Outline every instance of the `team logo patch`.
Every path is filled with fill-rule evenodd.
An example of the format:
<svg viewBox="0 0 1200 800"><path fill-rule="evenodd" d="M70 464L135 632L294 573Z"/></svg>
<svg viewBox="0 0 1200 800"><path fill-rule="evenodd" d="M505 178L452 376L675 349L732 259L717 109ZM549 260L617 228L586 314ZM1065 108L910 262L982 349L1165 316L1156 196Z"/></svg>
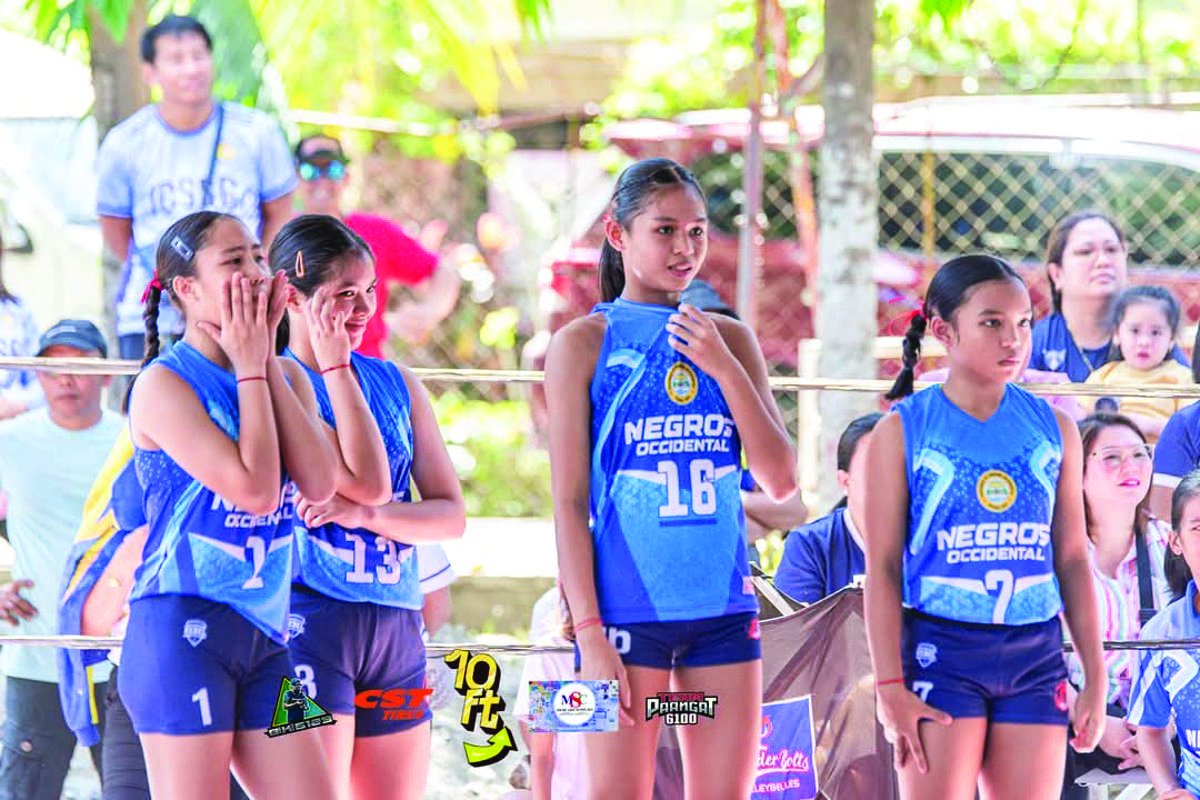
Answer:
<svg viewBox="0 0 1200 800"><path fill-rule="evenodd" d="M748 637L753 640L757 640L761 639L761 633L759 625L759 621L757 616L750 621L748 632Z"/></svg>
<svg viewBox="0 0 1200 800"><path fill-rule="evenodd" d="M305 630L305 617L298 614L289 614L287 620L288 640L292 639L303 634Z"/></svg>
<svg viewBox="0 0 1200 800"><path fill-rule="evenodd" d="M1006 511L1014 504L1017 496L1017 488L1013 479L1003 471L997 470L989 470L981 475L977 484L977 497L982 506L992 512L999 513Z"/></svg>
<svg viewBox="0 0 1200 800"><path fill-rule="evenodd" d="M686 405L694 399L698 390L698 383L695 371L686 363L681 361L673 364L666 373L665 386L668 397L677 404Z"/></svg>
<svg viewBox="0 0 1200 800"><path fill-rule="evenodd" d="M182 635L185 640L195 647L207 638L207 625L205 620L199 619L190 619L185 622Z"/></svg>
<svg viewBox="0 0 1200 800"><path fill-rule="evenodd" d="M927 668L937 661L937 646L928 642L921 642L917 644L915 652L916 659L922 668Z"/></svg>

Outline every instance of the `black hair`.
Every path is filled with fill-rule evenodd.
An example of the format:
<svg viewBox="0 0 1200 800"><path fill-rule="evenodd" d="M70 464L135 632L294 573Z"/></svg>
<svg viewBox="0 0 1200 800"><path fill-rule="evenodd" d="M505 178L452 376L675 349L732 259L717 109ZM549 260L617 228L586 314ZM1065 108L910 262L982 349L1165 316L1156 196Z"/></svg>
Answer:
<svg viewBox="0 0 1200 800"><path fill-rule="evenodd" d="M143 315L146 330L143 366L159 356L160 342L157 322L162 293L166 291L182 313L182 308L172 282L177 277L191 277L195 275L196 255L207 243L210 231L216 222L225 218L243 224L234 215L213 211L200 211L188 215L176 221L164 232L157 247L155 276L159 285L150 285Z"/></svg>
<svg viewBox="0 0 1200 800"><path fill-rule="evenodd" d="M1127 288L1119 294L1113 304L1110 317L1110 329L1115 333L1129 307L1139 304L1160 304L1167 319L1173 342L1177 335L1181 318L1181 308L1179 302L1170 290L1164 287L1151 285L1140 285ZM1114 340L1109 352L1109 361L1123 360L1124 356ZM1171 352L1169 348L1163 362L1171 358Z"/></svg>
<svg viewBox="0 0 1200 800"><path fill-rule="evenodd" d="M884 415L878 412L874 412L859 417L851 421L844 430L838 440L836 451L836 468L841 471L849 471L851 463L861 441L868 433L872 432ZM848 503L848 498L843 496L832 509L845 507Z"/></svg>
<svg viewBox="0 0 1200 800"><path fill-rule="evenodd" d="M1183 512L1189 501L1200 495L1200 470L1194 470L1185 476L1175 488L1172 495L1171 508L1171 525L1177 537L1182 537ZM1176 554L1168 547L1165 558L1164 569L1169 586L1174 597L1181 597L1186 593L1187 585L1194 578L1182 554Z"/></svg>
<svg viewBox="0 0 1200 800"><path fill-rule="evenodd" d="M339 262L346 257L361 257L374 263L374 255L369 245L356 233L336 217L320 214L305 214L290 220L279 230L270 248L269 261L272 273L283 272L291 285L305 297L311 297L316 290L331 277ZM282 352L288 341L290 328L285 314L276 337L276 352ZM304 265L302 272L297 271L298 264Z"/></svg>
<svg viewBox="0 0 1200 800"><path fill-rule="evenodd" d="M691 172L673 160L665 158L650 158L635 163L626 168L619 176L607 209L610 216L627 231L631 229L632 222L642 211L656 192L664 188L680 186L687 186L695 190L703 203L706 196ZM605 239L602 249L598 267L602 302L610 302L622 294L625 282L624 266L621 253Z"/></svg>
<svg viewBox="0 0 1200 800"><path fill-rule="evenodd" d="M1071 233L1077 225L1087 220L1096 219L1102 220L1112 228L1122 246L1126 247L1126 239L1121 229L1111 217L1099 210L1085 210L1069 215L1058 222L1049 234L1044 262L1047 266L1047 276L1051 292L1054 313L1060 313L1062 302L1061 292L1049 274L1049 263L1061 266L1067 243Z"/></svg>
<svg viewBox="0 0 1200 800"><path fill-rule="evenodd" d="M156 24L147 29L142 35L140 47L142 60L147 64L153 65L156 58L156 44L159 37L166 36L182 36L188 34L194 34L200 36L204 41L210 53L212 52L212 40L209 33L202 23L192 17L171 14L165 17Z"/></svg>
<svg viewBox="0 0 1200 800"><path fill-rule="evenodd" d="M1006 261L996 256L983 254L970 254L951 259L940 267L930 282L922 309L911 320L903 342L903 366L891 389L884 397L889 400L896 400L912 394L916 367L920 360L920 346L929 319L935 316L953 324L954 315L977 285L992 281L1010 281L1025 286L1024 281L1016 270Z"/></svg>
<svg viewBox="0 0 1200 800"><path fill-rule="evenodd" d="M4 244L2 236L2 232L0 232L0 300L17 300L16 296L8 289L3 279L3 260Z"/></svg>

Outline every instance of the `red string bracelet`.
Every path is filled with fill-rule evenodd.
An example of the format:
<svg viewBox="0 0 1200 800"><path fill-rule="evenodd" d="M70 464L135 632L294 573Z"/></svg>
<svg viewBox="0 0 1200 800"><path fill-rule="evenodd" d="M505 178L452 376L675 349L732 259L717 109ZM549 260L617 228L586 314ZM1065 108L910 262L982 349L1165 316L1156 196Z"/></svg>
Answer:
<svg viewBox="0 0 1200 800"><path fill-rule="evenodd" d="M597 615L580 622L574 626L574 631L577 633L590 627L602 625L602 621Z"/></svg>
<svg viewBox="0 0 1200 800"><path fill-rule="evenodd" d="M267 380L265 376L251 376L237 379L237 383L240 384L244 382L260 380L265 381Z"/></svg>
<svg viewBox="0 0 1200 800"><path fill-rule="evenodd" d="M876 681L875 684L876 688L894 684L903 684L905 679L901 677L897 678L880 681Z"/></svg>
<svg viewBox="0 0 1200 800"><path fill-rule="evenodd" d="M328 373L339 369L348 368L352 365L348 362L341 364L325 369L321 370L320 374L324 375Z"/></svg>

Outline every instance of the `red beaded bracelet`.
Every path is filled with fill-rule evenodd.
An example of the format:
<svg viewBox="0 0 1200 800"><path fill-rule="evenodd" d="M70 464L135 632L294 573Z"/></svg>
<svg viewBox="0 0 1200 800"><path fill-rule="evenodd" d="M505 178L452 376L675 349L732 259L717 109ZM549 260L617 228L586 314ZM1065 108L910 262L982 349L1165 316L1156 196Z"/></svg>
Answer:
<svg viewBox="0 0 1200 800"><path fill-rule="evenodd" d="M237 383L239 384L244 382L260 380L265 381L268 379L264 376L251 376L237 379Z"/></svg>
<svg viewBox="0 0 1200 800"><path fill-rule="evenodd" d="M346 363L340 364L329 368L321 370L322 375L336 370L350 367L352 365L348 362Z"/></svg>
<svg viewBox="0 0 1200 800"><path fill-rule="evenodd" d="M602 625L602 621L597 615L580 622L574 626L574 631L577 633L590 627L598 626Z"/></svg>

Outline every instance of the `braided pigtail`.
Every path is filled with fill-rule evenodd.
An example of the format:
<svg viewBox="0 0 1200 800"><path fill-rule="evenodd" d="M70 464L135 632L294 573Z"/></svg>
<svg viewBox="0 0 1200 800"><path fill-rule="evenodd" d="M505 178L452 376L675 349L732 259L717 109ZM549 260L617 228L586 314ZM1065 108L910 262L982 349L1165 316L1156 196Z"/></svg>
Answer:
<svg viewBox="0 0 1200 800"><path fill-rule="evenodd" d="M913 316L903 339L902 360L902 368L891 389L884 397L889 400L898 400L910 395L914 392L915 369L920 360L921 344L927 325L927 320L923 310Z"/></svg>

